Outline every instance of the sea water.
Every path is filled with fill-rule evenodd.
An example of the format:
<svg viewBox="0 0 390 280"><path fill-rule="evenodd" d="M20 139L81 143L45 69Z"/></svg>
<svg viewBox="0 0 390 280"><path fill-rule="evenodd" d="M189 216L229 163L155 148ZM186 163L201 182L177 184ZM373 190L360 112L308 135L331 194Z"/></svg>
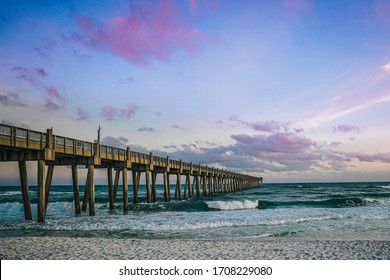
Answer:
<svg viewBox="0 0 390 280"><path fill-rule="evenodd" d="M294 184L266 184L262 187L238 192L210 195L206 197L177 200L173 199L169 202L164 202L162 185L157 185L157 203L146 204L145 186L140 186L139 203L132 204L132 185L129 186L129 211L123 213L121 185L118 192L116 208L111 211L108 206L108 187L104 185L95 185L96 216L88 216L88 210L80 215L75 215L72 186L52 186L45 223L36 223L37 197L37 187L30 187L30 194L33 216L33 221L24 221L22 197L20 186L0 186L0 237L9 236L66 236L99 237L184 239L229 240L390 240L390 182L384 183L316 183ZM80 186L81 200L85 186ZM170 190L175 190L173 184Z"/></svg>

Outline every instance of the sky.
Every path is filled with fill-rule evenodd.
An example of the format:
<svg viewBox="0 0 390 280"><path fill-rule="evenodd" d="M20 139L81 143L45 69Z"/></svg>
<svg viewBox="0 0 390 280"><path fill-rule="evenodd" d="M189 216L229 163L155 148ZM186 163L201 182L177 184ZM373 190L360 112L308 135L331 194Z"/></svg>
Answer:
<svg viewBox="0 0 390 280"><path fill-rule="evenodd" d="M264 182L390 181L390 0L341 1L289 0L235 1L231 0L133 1L110 0L92 1L39 1L1 0L0 5L0 122L42 131L53 126L53 134L89 141L97 140L97 131L100 124L102 144L120 147L130 146L133 150L264 177ZM1 163L0 183L18 183L17 163ZM60 183L70 182L70 170L64 167L55 172L54 180ZM34 179L34 163L28 163ZM98 172L98 179L104 180L104 174Z"/></svg>

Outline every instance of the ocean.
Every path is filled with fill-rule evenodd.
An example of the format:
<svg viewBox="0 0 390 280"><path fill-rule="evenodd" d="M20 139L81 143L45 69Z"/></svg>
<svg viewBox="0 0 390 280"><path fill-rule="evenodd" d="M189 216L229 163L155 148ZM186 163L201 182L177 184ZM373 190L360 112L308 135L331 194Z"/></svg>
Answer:
<svg viewBox="0 0 390 280"><path fill-rule="evenodd" d="M162 185L157 186L157 203L146 204L145 186L140 185L139 204L132 204L132 185L129 186L129 211L124 213L122 209L121 185L119 188L116 209L110 210L108 206L108 187L104 185L95 185L96 205L96 216L88 216L88 210L80 215L75 215L72 186L52 186L45 223L36 223L37 193L36 187L30 187L30 195L32 206L33 220L29 221L24 220L21 190L19 186L0 186L0 237L15 236L60 236L137 238L146 239L154 238L169 239L221 240L390 240L390 182L380 183L313 183L291 184L264 184L263 187L238 192L212 195L204 198L194 198L187 200L164 202ZM80 186L81 199L83 198L84 186ZM171 192L176 187L172 184Z"/></svg>

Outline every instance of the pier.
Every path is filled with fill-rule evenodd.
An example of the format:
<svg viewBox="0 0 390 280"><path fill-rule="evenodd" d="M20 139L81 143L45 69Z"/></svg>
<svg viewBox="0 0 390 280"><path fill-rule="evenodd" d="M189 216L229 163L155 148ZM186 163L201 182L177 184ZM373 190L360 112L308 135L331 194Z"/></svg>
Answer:
<svg viewBox="0 0 390 280"><path fill-rule="evenodd" d="M0 124L0 162L18 162L25 219L30 221L32 217L26 161L37 161L37 222L44 222L50 195L50 190L55 166L71 166L75 208L75 214L80 214L88 209L90 216L95 215L94 172L96 168L107 169L108 201L110 209L114 210L121 177L123 196L123 210L127 212L129 207L128 182L128 175L131 170L133 186L133 203L138 203L138 194L141 176L145 176L147 203L157 202L156 189L157 174L163 175L164 188L164 202L171 201L170 175L174 175L176 179L174 198L180 200L194 197L198 198L216 194L243 190L262 186L262 178L187 162L154 155L151 153L147 154L125 149L100 144L100 128L99 128L97 140L90 142L62 136L54 135L52 127L44 132L36 131L24 128ZM78 174L78 166L84 166L88 169L85 185L85 191L81 202Z"/></svg>

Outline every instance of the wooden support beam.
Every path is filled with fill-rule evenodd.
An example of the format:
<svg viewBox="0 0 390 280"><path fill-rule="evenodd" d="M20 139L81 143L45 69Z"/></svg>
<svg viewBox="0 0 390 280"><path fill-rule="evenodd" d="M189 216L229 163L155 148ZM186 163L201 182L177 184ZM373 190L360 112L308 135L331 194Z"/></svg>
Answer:
<svg viewBox="0 0 390 280"><path fill-rule="evenodd" d="M206 174L205 174L202 176L203 180L202 178L203 184L203 196L206 197L207 197L207 183Z"/></svg>
<svg viewBox="0 0 390 280"><path fill-rule="evenodd" d="M45 216L47 212L47 210L51 186L53 174L54 169L54 165L49 165L48 168L46 176L45 187Z"/></svg>
<svg viewBox="0 0 390 280"><path fill-rule="evenodd" d="M145 176L146 190L147 199L147 203L151 203L152 201L151 197L150 184L150 171L146 170L145 172Z"/></svg>
<svg viewBox="0 0 390 280"><path fill-rule="evenodd" d="M186 178L185 181L184 191L183 196L185 200L187 196L187 188L188 188L188 192L190 191L188 187L188 179L189 179L188 176L190 175L186 174L185 177ZM190 195L188 195L189 199L190 197Z"/></svg>
<svg viewBox="0 0 390 280"><path fill-rule="evenodd" d="M195 175L196 183L196 197L199 198L200 196L200 179L198 175Z"/></svg>
<svg viewBox="0 0 390 280"><path fill-rule="evenodd" d="M125 212L128 211L128 182L127 169L125 166L122 171L123 189L123 209Z"/></svg>
<svg viewBox="0 0 390 280"><path fill-rule="evenodd" d="M82 211L86 211L88 202L89 202L89 197L90 193L89 188L90 176L90 172L87 172L87 178L86 178L84 194L82 206Z"/></svg>
<svg viewBox="0 0 390 280"><path fill-rule="evenodd" d="M116 199L118 190L119 182L120 175L120 171L121 170L117 169L115 175L114 186L113 195L113 199L114 203L116 203Z"/></svg>
<svg viewBox="0 0 390 280"><path fill-rule="evenodd" d="M115 207L114 197L113 180L112 168L110 167L107 168L108 187L109 205L109 209L114 209Z"/></svg>
<svg viewBox="0 0 390 280"><path fill-rule="evenodd" d="M37 163L37 171L38 191L37 218L38 222L44 222L45 220L45 205L46 207L45 198L46 195L45 190L44 176L45 170L45 161L43 160L38 160Z"/></svg>
<svg viewBox="0 0 390 280"><path fill-rule="evenodd" d="M165 202L169 202L170 200L170 192L169 179L169 175L167 171L164 171L163 175L164 177L164 198Z"/></svg>
<svg viewBox="0 0 390 280"><path fill-rule="evenodd" d="M94 166L93 164L89 164L88 166L89 180L88 184L89 186L89 214L90 216L94 216L95 214L95 196L94 177Z"/></svg>
<svg viewBox="0 0 390 280"><path fill-rule="evenodd" d="M152 172L152 201L154 204L157 200L156 189L156 182L157 172Z"/></svg>
<svg viewBox="0 0 390 280"><path fill-rule="evenodd" d="M138 183L139 181L137 177L138 177L138 174L136 170L132 170L133 186L133 203L138 203Z"/></svg>
<svg viewBox="0 0 390 280"><path fill-rule="evenodd" d="M23 201L25 220L32 220L32 214L30 201L30 197L28 183L27 169L26 165L26 161L18 161L19 170L21 185Z"/></svg>
<svg viewBox="0 0 390 280"><path fill-rule="evenodd" d="M191 188L191 193L193 196L194 192L196 180L196 177L194 176L193 175L193 180Z"/></svg>
<svg viewBox="0 0 390 280"><path fill-rule="evenodd" d="M210 174L207 179L208 179L208 182L209 194L213 194L213 191L212 178Z"/></svg>
<svg viewBox="0 0 390 280"><path fill-rule="evenodd" d="M80 204L80 197L78 179L78 175L77 166L76 164L72 164L72 174L73 188L75 207L75 211L76 215L82 214L81 213Z"/></svg>
<svg viewBox="0 0 390 280"><path fill-rule="evenodd" d="M178 193L178 199L181 200L182 200L182 196L181 183L181 175L179 171L177 174L177 178L176 189Z"/></svg>

